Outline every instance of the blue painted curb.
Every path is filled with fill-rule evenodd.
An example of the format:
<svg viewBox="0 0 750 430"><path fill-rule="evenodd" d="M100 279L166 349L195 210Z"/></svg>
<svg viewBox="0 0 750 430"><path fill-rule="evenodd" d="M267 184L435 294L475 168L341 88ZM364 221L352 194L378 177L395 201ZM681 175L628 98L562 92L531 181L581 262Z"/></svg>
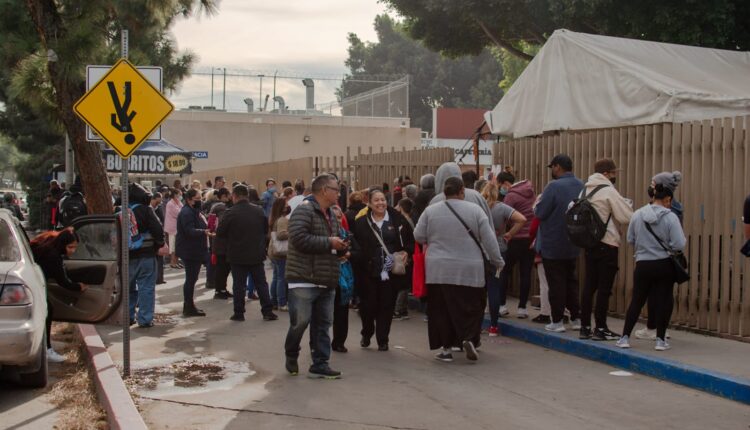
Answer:
<svg viewBox="0 0 750 430"><path fill-rule="evenodd" d="M593 360L699 390L750 405L750 380L683 363L666 358L657 357L631 349L618 348L611 342L599 342L574 338L561 334L547 331L542 328L530 327L524 324L501 319L498 324L502 335L538 345L553 350ZM485 325L489 327L489 320L485 318Z"/></svg>

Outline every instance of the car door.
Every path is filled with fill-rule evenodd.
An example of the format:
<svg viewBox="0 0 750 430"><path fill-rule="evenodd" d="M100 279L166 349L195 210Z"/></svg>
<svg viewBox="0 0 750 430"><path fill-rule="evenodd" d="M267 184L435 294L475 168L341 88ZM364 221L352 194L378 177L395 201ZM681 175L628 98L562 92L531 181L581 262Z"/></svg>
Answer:
<svg viewBox="0 0 750 430"><path fill-rule="evenodd" d="M97 323L105 320L118 308L123 295L119 275L119 254L118 223L115 216L99 215L79 217L72 224L80 240L76 252L64 262L68 277L74 281L86 284L90 287L84 292L71 291L61 287L52 279L47 280L49 300L52 304L52 319L58 321Z"/></svg>

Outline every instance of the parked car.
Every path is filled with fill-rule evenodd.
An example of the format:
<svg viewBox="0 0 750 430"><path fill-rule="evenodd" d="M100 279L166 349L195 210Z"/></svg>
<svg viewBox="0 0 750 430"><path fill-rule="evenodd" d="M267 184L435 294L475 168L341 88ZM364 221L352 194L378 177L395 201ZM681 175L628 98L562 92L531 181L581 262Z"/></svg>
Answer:
<svg viewBox="0 0 750 430"><path fill-rule="evenodd" d="M75 220L73 225L80 239L77 252L64 262L70 279L88 284L89 288L83 292L73 292L60 287L52 280L45 280L42 270L34 261L28 237L17 219L7 209L0 209L0 374L11 377L19 384L30 387L46 387L48 372L47 367L45 321L47 314L47 299L53 304L52 320L59 321L94 323L104 321L117 309L122 298L118 269L118 238L116 217L95 215L81 217Z"/></svg>

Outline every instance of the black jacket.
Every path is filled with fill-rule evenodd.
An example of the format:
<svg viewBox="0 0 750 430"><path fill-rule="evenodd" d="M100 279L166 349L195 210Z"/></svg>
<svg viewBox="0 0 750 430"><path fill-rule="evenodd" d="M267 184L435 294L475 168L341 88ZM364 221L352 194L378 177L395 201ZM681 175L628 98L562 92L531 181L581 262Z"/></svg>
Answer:
<svg viewBox="0 0 750 430"><path fill-rule="evenodd" d="M208 244L206 233L207 227L206 222L200 211L189 206L185 205L179 212L177 220L177 231L175 248L175 252L178 257L184 260L197 261L204 262L207 256Z"/></svg>
<svg viewBox="0 0 750 430"><path fill-rule="evenodd" d="M141 249L129 251L129 255L131 259L142 258L154 258L158 250L165 242L164 237L163 225L158 218L153 209L150 205L139 204L132 210L138 226L138 230L141 235L145 235L153 240L145 241L153 246L143 246Z"/></svg>
<svg viewBox="0 0 750 430"><path fill-rule="evenodd" d="M363 203L355 203L346 210L345 215L350 230L353 231L355 226L356 216L360 211L367 206Z"/></svg>
<svg viewBox="0 0 750 430"><path fill-rule="evenodd" d="M352 232L358 246L352 250L352 258L357 262L356 266L365 272L366 276L379 279L383 267L384 257L382 247L373 230L380 232L377 226L371 220L369 208L366 214L356 219ZM401 251L406 251L411 257L414 249L414 242L413 231L404 217L395 209L388 207L389 222L384 225L387 229L381 234L390 254Z"/></svg>
<svg viewBox="0 0 750 430"><path fill-rule="evenodd" d="M312 283L318 285L324 285L330 288L336 288L339 282L340 264L337 254L332 252L329 236L340 236L340 226L334 214L328 208L328 214L324 213L314 196L309 196L293 210L289 223L289 243L286 268L286 280L291 283Z"/></svg>
<svg viewBox="0 0 750 430"><path fill-rule="evenodd" d="M225 211L218 225L217 237L225 242L227 262L231 264L253 265L262 264L265 258L265 241L268 229L267 223L262 208L245 200L237 203Z"/></svg>
<svg viewBox="0 0 750 430"><path fill-rule="evenodd" d="M424 189L420 190L415 198L413 208L411 213L411 217L415 225L416 225L421 215L426 208L429 204L432 199L436 194L435 189Z"/></svg>
<svg viewBox="0 0 750 430"><path fill-rule="evenodd" d="M34 258L35 262L41 267L46 279L54 279L60 287L72 291L81 291L80 283L72 281L68 277L64 267L63 258L61 254L54 250L46 250L42 251L38 250L33 250Z"/></svg>

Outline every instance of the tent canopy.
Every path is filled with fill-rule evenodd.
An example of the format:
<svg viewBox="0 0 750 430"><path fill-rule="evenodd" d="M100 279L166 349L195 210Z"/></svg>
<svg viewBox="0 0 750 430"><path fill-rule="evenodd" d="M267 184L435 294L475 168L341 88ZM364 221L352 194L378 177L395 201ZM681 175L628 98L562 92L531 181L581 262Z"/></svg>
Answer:
<svg viewBox="0 0 750 430"><path fill-rule="evenodd" d="M548 131L593 129L670 122L681 122L750 114L750 52L730 51L578 33L557 29L507 93L492 111L486 113L485 118L493 133L513 137L538 135Z"/></svg>

